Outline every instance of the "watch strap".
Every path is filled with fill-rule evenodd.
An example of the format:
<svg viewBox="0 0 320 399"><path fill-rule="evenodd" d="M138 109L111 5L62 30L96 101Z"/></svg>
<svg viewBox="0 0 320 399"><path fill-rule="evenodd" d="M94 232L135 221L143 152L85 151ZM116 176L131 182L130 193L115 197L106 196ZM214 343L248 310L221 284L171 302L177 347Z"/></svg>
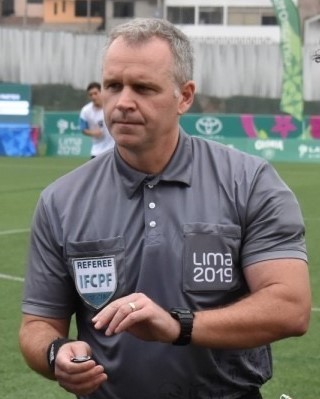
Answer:
<svg viewBox="0 0 320 399"><path fill-rule="evenodd" d="M53 341L52 341L48 347L47 352L47 360L49 367L52 372L54 372L55 368L55 362L57 354L60 348L65 344L71 342L75 341L74 340L67 338L58 338Z"/></svg>
<svg viewBox="0 0 320 399"><path fill-rule="evenodd" d="M170 315L180 323L180 332L179 336L176 340L172 342L173 345L177 345L179 346L186 345L190 344L192 336L193 323L194 315L192 311L188 309L180 308L174 308L170 310Z"/></svg>

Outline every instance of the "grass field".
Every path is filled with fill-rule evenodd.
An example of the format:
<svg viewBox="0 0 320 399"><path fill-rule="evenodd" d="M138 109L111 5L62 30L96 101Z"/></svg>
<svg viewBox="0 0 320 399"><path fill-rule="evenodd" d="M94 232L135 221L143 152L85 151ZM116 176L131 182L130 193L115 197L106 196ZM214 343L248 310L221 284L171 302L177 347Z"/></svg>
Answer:
<svg viewBox="0 0 320 399"><path fill-rule="evenodd" d="M47 184L68 171L83 163L86 159L76 158L54 158L37 157L33 158L0 158L0 277L0 291L1 295L0 316L0 399L24 399L66 399L74 397L60 388L56 383L44 379L27 368L18 349L18 331L21 317L20 306L29 229L34 208L40 192ZM320 164L276 164L275 166L279 173L296 194L300 202L305 219L307 231L307 243L309 255L311 279L313 288L313 312L309 331L303 338L293 338L278 342L273 345L274 365L274 378L263 387L264 399L278 399L283 392L295 399L320 399L319 367L320 361L319 339L320 321L320 290L316 288L320 277L319 258L320 196Z"/></svg>

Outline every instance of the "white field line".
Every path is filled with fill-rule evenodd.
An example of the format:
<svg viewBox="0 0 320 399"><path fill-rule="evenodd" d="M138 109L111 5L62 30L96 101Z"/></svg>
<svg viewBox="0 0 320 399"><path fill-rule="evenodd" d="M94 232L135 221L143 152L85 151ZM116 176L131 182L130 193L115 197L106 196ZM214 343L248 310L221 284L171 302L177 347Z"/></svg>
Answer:
<svg viewBox="0 0 320 399"><path fill-rule="evenodd" d="M6 230L0 231L0 236L10 235L17 234L26 233L30 231L30 228L25 228L21 229L16 229Z"/></svg>
<svg viewBox="0 0 320 399"><path fill-rule="evenodd" d="M2 274L0 272L0 279L4 279L14 281L24 282L24 278L14 276L10 275ZM314 312L320 312L320 308L316 307L313 307L312 310Z"/></svg>
<svg viewBox="0 0 320 399"><path fill-rule="evenodd" d="M2 274L0 272L0 279L2 279L14 281L24 282L24 278L10 275Z"/></svg>

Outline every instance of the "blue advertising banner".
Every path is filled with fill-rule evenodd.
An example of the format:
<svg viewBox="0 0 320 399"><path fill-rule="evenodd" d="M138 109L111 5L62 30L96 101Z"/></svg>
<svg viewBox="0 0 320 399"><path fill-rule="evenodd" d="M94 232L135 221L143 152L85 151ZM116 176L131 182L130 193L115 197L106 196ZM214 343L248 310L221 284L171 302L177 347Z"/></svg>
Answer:
<svg viewBox="0 0 320 399"><path fill-rule="evenodd" d="M10 124L0 124L0 156L32 156L36 154L36 148L31 135L31 127L28 125L24 125L20 124L16 125Z"/></svg>
<svg viewBox="0 0 320 399"><path fill-rule="evenodd" d="M35 155L36 151L35 145L32 139L32 133L31 122L32 118L31 109L31 85L4 83L0 85L0 155L11 156L30 156Z"/></svg>

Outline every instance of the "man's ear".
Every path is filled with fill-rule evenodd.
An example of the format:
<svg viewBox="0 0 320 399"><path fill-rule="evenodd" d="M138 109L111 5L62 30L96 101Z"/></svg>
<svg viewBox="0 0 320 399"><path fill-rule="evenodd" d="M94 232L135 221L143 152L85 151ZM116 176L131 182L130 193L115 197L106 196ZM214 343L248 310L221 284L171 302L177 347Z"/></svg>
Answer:
<svg viewBox="0 0 320 399"><path fill-rule="evenodd" d="M180 90L179 99L178 111L178 115L181 115L188 111L188 110L191 106L193 102L195 93L195 82L191 80L190 80L183 85Z"/></svg>

